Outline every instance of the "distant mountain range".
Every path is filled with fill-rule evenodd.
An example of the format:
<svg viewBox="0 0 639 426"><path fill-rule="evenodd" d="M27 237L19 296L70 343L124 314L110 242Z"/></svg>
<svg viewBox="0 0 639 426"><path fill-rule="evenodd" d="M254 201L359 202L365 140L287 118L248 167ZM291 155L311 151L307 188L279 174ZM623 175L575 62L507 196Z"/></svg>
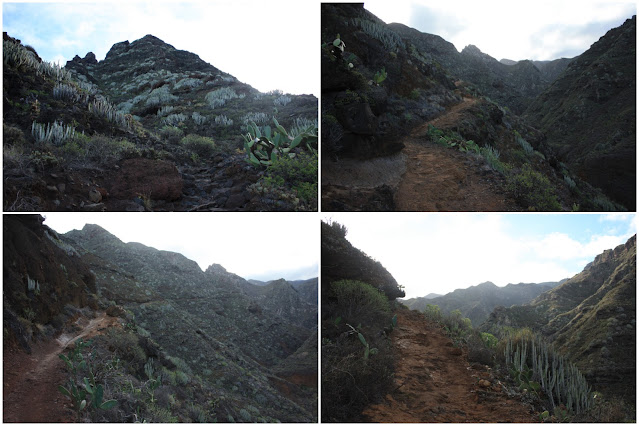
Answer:
<svg viewBox="0 0 639 426"><path fill-rule="evenodd" d="M481 325L489 316L497 306L509 306L522 304L530 301L544 292L560 284L560 282L550 282L535 284L509 284L501 288L490 282L486 282L464 289L458 289L445 295L433 297L432 293L424 297L413 298L400 301L411 309L423 311L427 304L438 305L443 314L448 314L452 311L457 309L461 311L464 317L470 318L474 327Z"/></svg>

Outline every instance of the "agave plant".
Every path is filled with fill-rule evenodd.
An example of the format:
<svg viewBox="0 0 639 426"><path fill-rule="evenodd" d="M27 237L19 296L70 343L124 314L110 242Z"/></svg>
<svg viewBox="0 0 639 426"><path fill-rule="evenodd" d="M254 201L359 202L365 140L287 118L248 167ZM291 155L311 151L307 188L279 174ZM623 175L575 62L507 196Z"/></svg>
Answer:
<svg viewBox="0 0 639 426"><path fill-rule="evenodd" d="M317 142L317 134L309 129L296 135L295 137L290 136L274 117L275 130L267 125L261 130L252 120L248 125L248 133L243 135L245 142L244 147L248 156L247 161L251 164L257 166L268 166L282 156L287 156L294 159L295 153L291 151L303 143L310 151L315 152L314 146Z"/></svg>

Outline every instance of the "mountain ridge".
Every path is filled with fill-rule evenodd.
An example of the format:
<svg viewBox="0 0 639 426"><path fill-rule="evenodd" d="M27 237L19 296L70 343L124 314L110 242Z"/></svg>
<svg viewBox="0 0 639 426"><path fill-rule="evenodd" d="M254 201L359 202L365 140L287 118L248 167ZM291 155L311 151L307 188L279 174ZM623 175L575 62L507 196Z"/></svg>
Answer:
<svg viewBox="0 0 639 426"><path fill-rule="evenodd" d="M442 313L447 315L454 310L459 310L464 317L470 318L474 327L479 327L496 307L501 305L508 306L521 304L534 299L540 294L558 285L558 282L509 284L498 288L493 282L488 281L462 289L457 289L442 296L433 298L421 297L399 301L411 309L422 311L430 304L439 306Z"/></svg>

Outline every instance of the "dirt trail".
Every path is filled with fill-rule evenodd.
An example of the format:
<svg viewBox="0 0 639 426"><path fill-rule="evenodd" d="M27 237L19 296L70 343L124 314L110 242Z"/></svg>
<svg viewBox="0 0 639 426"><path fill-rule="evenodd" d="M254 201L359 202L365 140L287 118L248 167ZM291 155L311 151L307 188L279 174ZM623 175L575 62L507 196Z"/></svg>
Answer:
<svg viewBox="0 0 639 426"><path fill-rule="evenodd" d="M520 402L510 399L502 393L499 384L480 381L490 377L488 371L475 369L468 364L461 349L454 347L450 339L430 323L420 314L414 311L400 310L398 314L398 327L393 333L393 343L396 348L398 360L395 373L396 389L385 396L385 402L367 407L363 412L365 421L387 423L438 422L471 423L490 422L532 422L536 420L529 407Z"/></svg>
<svg viewBox="0 0 639 426"><path fill-rule="evenodd" d="M4 373L3 390L3 422L32 422L42 423L61 422L76 422L72 404L58 389L58 385L63 384L67 376L63 361L59 359L59 355L70 345L81 338L86 340L98 334L102 334L105 329L112 326L120 326L117 318L110 317L103 313L90 321L83 317L77 320L76 324L81 327L81 331L72 335L68 334L62 334L56 339L40 342L32 347L32 353L29 355L20 350L5 348L3 352L3 369Z"/></svg>
<svg viewBox="0 0 639 426"><path fill-rule="evenodd" d="M499 176L480 160L462 152L423 141L430 124L439 128L449 128L459 121L461 112L473 106L477 101L473 98L464 98L462 102L452 107L444 114L414 129L410 135L402 141L406 147L402 152L406 157L406 171L402 177L395 198L397 209L403 211L509 211L516 210L514 203L506 198L498 182Z"/></svg>

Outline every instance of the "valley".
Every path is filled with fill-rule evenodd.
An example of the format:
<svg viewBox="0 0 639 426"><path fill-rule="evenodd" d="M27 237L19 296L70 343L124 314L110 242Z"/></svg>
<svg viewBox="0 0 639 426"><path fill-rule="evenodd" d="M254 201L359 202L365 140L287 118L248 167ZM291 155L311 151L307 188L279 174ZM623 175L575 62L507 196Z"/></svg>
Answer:
<svg viewBox="0 0 639 426"><path fill-rule="evenodd" d="M14 408L5 412L5 421L43 420L38 413L50 412L67 421L152 422L206 422L263 421L312 422L317 420L317 279L290 283L282 279L256 286L218 265L212 265L205 271L181 254L159 250L136 243L124 243L100 226L92 225L60 235L45 225L39 215L11 215L4 217L4 341L5 395L16 395L4 402ZM56 391L39 394L38 410L30 411L20 404L24 385L40 385ZM58 386L85 391L85 396L66 397ZM103 395L90 397L87 390L103 388ZM25 382L14 380L25 376L32 378ZM87 407L79 405L84 397Z"/></svg>
<svg viewBox="0 0 639 426"><path fill-rule="evenodd" d="M607 33L580 56L549 61L498 61L470 44L459 53L453 44L436 35L424 33L402 24L384 22L360 5L322 4L322 197L325 211L635 211L635 102L635 78L634 17Z"/></svg>

